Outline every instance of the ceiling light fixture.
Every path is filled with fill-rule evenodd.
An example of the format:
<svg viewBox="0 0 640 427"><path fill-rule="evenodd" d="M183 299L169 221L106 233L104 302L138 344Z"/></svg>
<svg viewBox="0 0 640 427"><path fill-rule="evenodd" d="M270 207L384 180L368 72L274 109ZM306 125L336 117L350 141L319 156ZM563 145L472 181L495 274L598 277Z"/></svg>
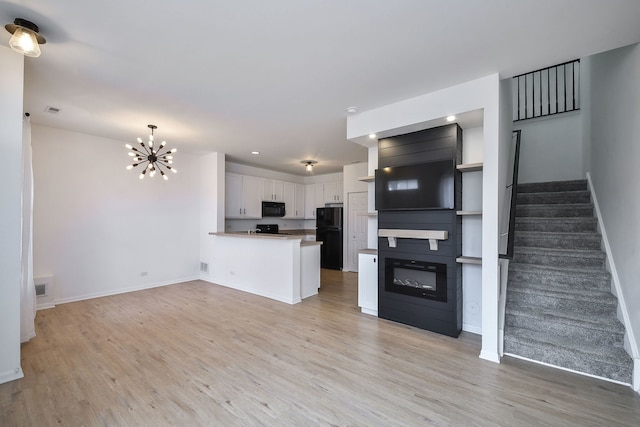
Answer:
<svg viewBox="0 0 640 427"><path fill-rule="evenodd" d="M356 114L358 111L357 107L353 106L352 107L348 107L346 111L347 111L348 114Z"/></svg>
<svg viewBox="0 0 640 427"><path fill-rule="evenodd" d="M450 115L446 117L447 122L452 122L457 118L453 115Z"/></svg>
<svg viewBox="0 0 640 427"><path fill-rule="evenodd" d="M140 144L143 150L141 150L128 144L124 146L131 151L127 154L133 158L133 164L126 167L128 171L138 166L143 166L143 170L139 176L140 179L143 179L148 170L150 177L154 177L158 170L164 179L168 181L168 177L163 170L163 168L177 174L177 170L169 165L173 164L173 154L178 150L174 148L163 153L160 153L167 141L163 141L157 148L154 148L154 131L158 127L151 124L148 126L151 130L147 144L144 143L141 138L137 138L138 143Z"/></svg>
<svg viewBox="0 0 640 427"><path fill-rule="evenodd" d="M377 135L375 133L371 133L370 135L369 133L369 138L371 139L375 139Z"/></svg>
<svg viewBox="0 0 640 427"><path fill-rule="evenodd" d="M46 42L45 38L39 34L39 29L37 25L27 20L19 18L16 18L13 24L9 24L5 25L5 28L12 36L9 41L10 48L24 56L33 57L39 57L41 53L39 46L39 44L45 44Z"/></svg>
<svg viewBox="0 0 640 427"><path fill-rule="evenodd" d="M313 166L318 163L317 161L313 160L304 160L300 162L303 163L307 172L312 172L313 170Z"/></svg>
<svg viewBox="0 0 640 427"><path fill-rule="evenodd" d="M261 153L258 151L251 151L251 154L255 155L259 155Z"/></svg>

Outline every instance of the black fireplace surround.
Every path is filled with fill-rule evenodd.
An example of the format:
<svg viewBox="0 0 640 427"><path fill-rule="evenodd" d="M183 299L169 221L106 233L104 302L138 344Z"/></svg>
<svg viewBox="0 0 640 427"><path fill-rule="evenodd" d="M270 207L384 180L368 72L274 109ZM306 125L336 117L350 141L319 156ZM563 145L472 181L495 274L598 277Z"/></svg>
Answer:
<svg viewBox="0 0 640 427"><path fill-rule="evenodd" d="M455 164L460 164L462 155L462 131L457 124L440 127L379 140L378 170L406 165L417 165L427 168L430 163L450 160L454 178L454 201L452 209L380 209L378 213L378 229L427 230L444 230L448 232L448 239L438 241L438 250L430 250L429 240L413 238L396 238L395 248L387 237L378 237L378 316L387 319L454 337L458 336L462 328L462 270L455 261L462 252L461 229L462 221L455 211L461 209L461 175L455 168Z"/></svg>

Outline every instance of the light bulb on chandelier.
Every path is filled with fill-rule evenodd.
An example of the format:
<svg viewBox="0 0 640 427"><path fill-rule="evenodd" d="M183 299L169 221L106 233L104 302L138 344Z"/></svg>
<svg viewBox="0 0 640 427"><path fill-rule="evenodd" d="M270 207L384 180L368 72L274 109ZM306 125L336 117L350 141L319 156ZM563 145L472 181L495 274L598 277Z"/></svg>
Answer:
<svg viewBox="0 0 640 427"><path fill-rule="evenodd" d="M158 171L159 171L164 180L169 180L163 169L177 174L177 170L169 165L173 164L173 154L178 150L174 148L162 153L161 152L167 141L163 141L155 150L153 145L154 137L154 131L158 127L151 124L147 126L152 130L146 145L141 138L136 138L142 149L136 148L129 144L124 144L127 149L132 150L127 154L132 157L134 163L127 166L127 171L140 166L144 167L138 177L143 180L148 170L149 176L154 177Z"/></svg>

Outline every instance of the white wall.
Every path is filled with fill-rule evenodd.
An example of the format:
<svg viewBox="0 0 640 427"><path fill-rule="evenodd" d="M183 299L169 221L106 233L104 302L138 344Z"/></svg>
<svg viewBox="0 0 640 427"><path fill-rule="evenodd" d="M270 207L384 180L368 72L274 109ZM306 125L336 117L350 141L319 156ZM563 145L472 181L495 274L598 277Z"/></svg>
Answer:
<svg viewBox="0 0 640 427"><path fill-rule="evenodd" d="M499 74L494 74L489 76L358 114L347 118L347 139L365 146L371 146L367 135L374 133L381 137L409 132L446 124L445 117L451 114L459 114L483 109L483 153L484 169L483 174L482 271L482 349L480 357L489 360L499 362L498 341L498 297L499 279L498 254L499 184L499 169L503 166L500 161L501 135L501 126L511 126L501 124L502 118L500 110L501 94Z"/></svg>
<svg viewBox="0 0 640 427"><path fill-rule="evenodd" d="M215 249L213 243L213 237L208 233L215 232L224 231L225 223L225 206L224 202L225 198L225 155L222 153L213 153L204 156L199 159L200 179L200 230L199 234L200 244L200 262L208 265L205 269L201 269L199 273L201 279L208 280L210 273L209 266L213 259L213 254Z"/></svg>
<svg viewBox="0 0 640 427"><path fill-rule="evenodd" d="M576 111L548 117L514 123L514 129L522 129L518 182L522 183L585 179L582 115L580 111Z"/></svg>
<svg viewBox="0 0 640 427"><path fill-rule="evenodd" d="M23 376L20 364L20 313L21 247L22 145L23 88L23 75L24 57L3 46L0 46L0 62L2 66L2 79L0 79L0 150L2 154L2 165L0 169L0 195L2 199L2 207L0 211L0 283L0 384Z"/></svg>
<svg viewBox="0 0 640 427"><path fill-rule="evenodd" d="M637 165L640 158L640 86L637 81L640 74L640 45L636 44L597 55L591 57L591 176L612 254L620 282L621 291L628 311L632 335L636 343L640 343L640 232L640 169Z"/></svg>
<svg viewBox="0 0 640 427"><path fill-rule="evenodd" d="M32 126L34 178L34 277L53 276L55 281L54 293L56 302L60 303L194 279L199 269L200 176L198 158L179 151L174 162L178 172L165 181L159 177L138 179L138 172L125 170L130 158L124 145L128 141L117 141L69 131L41 126Z"/></svg>

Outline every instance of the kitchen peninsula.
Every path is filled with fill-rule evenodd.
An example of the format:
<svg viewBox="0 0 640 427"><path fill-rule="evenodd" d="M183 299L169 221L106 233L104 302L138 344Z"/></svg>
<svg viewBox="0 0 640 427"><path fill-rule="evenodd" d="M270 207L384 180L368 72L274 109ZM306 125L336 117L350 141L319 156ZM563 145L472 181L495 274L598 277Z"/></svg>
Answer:
<svg viewBox="0 0 640 427"><path fill-rule="evenodd" d="M262 296L290 304L295 304L308 297L317 294L320 284L320 242L302 240L304 235L286 235L280 234L272 235L249 233L235 233L211 232L214 239L213 247L214 259L208 270L213 282L224 286Z"/></svg>

